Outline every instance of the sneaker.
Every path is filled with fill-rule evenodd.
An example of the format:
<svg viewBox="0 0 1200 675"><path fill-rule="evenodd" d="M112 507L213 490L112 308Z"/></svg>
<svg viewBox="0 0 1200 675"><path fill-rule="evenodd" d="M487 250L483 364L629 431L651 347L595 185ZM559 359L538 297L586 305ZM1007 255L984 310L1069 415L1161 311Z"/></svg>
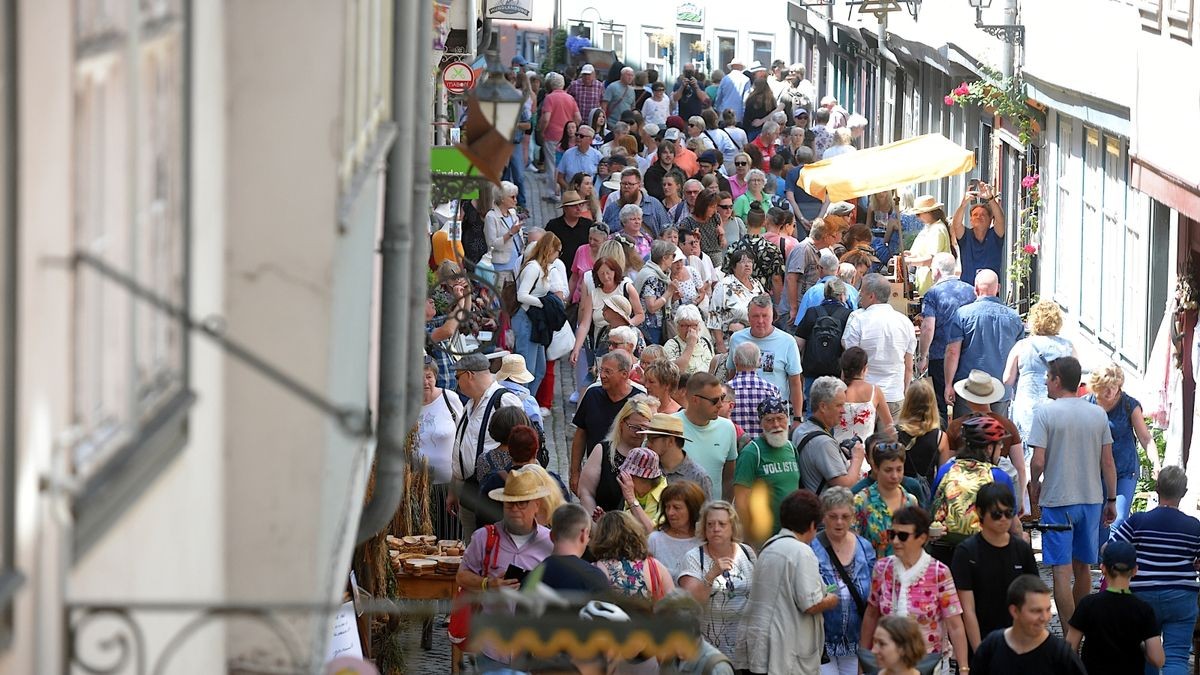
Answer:
<svg viewBox="0 0 1200 675"><path fill-rule="evenodd" d="M530 173L535 173L533 174L540 173L538 169L535 165L531 164L527 166L525 170Z"/></svg>
<svg viewBox="0 0 1200 675"><path fill-rule="evenodd" d="M546 407L540 407L540 413L544 421L549 418L550 418L552 413L550 409Z"/></svg>
<svg viewBox="0 0 1200 675"><path fill-rule="evenodd" d="M571 393L569 399L569 403L573 404L577 404L579 400L579 394L577 390Z"/></svg>

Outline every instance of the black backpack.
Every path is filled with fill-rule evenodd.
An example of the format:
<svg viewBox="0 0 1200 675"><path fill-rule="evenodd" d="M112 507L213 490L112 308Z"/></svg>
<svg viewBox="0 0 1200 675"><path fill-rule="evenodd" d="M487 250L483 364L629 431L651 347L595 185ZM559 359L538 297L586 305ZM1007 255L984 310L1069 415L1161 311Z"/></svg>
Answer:
<svg viewBox="0 0 1200 675"><path fill-rule="evenodd" d="M805 344L805 360L817 367L810 370L814 376L828 375L837 376L840 372L839 360L844 350L842 343L842 335L846 324L835 313L839 307L823 304L815 308L817 318L813 326L810 337Z"/></svg>

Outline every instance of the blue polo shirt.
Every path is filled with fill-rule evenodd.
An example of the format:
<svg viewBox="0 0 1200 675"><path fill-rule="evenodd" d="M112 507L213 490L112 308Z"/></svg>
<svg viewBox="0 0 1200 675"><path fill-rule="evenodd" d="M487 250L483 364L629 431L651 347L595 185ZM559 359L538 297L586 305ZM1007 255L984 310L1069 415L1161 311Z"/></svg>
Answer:
<svg viewBox="0 0 1200 675"><path fill-rule="evenodd" d="M578 147L572 146L563 153L562 157L557 163L557 171L565 176L568 182L577 173L581 172L587 175L595 176L599 162L602 157L600 152L593 147L585 153L579 151Z"/></svg>
<svg viewBox="0 0 1200 675"><path fill-rule="evenodd" d="M947 345L947 336L954 321L956 311L961 307L974 301L976 296L973 287L956 276L940 279L923 297L921 315L935 319L934 335L930 344L928 358L932 360L943 360Z"/></svg>
<svg viewBox="0 0 1200 675"><path fill-rule="evenodd" d="M958 342L962 343L955 381L964 379L972 369L983 370L994 377L1002 379L1004 367L1009 353L1016 342L1024 336L1024 325L1018 313L1001 302L996 296L984 296L958 309L947 337L947 344ZM1004 401L1010 396L1007 386Z"/></svg>
<svg viewBox="0 0 1200 675"><path fill-rule="evenodd" d="M983 240L979 241L970 227L967 227L963 237L957 239L960 251L961 277L965 282L973 284L978 270L983 269L989 269L995 272L998 276L1003 277L1003 255L1004 239L996 234L995 229L990 226Z"/></svg>
<svg viewBox="0 0 1200 675"><path fill-rule="evenodd" d="M831 275L822 278L813 286L806 291L802 297L794 322L798 326L809 308L820 305L824 301L826 283L838 278ZM846 306L851 310L858 309L859 290L846 283L847 295Z"/></svg>

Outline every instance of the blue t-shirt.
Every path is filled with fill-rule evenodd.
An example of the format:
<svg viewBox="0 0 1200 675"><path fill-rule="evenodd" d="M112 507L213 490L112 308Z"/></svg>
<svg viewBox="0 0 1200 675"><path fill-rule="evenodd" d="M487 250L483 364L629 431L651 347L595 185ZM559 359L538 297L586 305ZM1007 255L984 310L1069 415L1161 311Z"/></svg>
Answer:
<svg viewBox="0 0 1200 675"><path fill-rule="evenodd" d="M974 288L959 278L943 278L929 289L923 297L923 301L921 315L935 319L934 335L930 344L928 358L932 360L944 359L947 338L954 320L956 311L961 307L975 300Z"/></svg>
<svg viewBox="0 0 1200 675"><path fill-rule="evenodd" d="M956 372L955 381L964 380L972 369L982 370L997 378L1002 380L1008 354L1017 341L1024 337L1025 326L1017 312L1005 305L996 296L984 296L958 309L946 338L947 344L962 341L958 368ZM1005 401L1012 395L1006 386Z"/></svg>
<svg viewBox="0 0 1200 675"><path fill-rule="evenodd" d="M743 342L752 341L761 349L760 366L757 372L759 376L777 387L783 397L790 398L790 390L789 376L802 374L800 354L794 336L776 328L766 338L752 338L750 327L734 333L730 338L727 365L730 372L734 372L733 357L737 346Z"/></svg>
<svg viewBox="0 0 1200 675"><path fill-rule="evenodd" d="M1107 411L1108 423L1112 439L1112 450L1116 471L1118 478L1137 477L1140 471L1140 463L1137 451L1137 443L1132 422L1132 411L1141 406L1139 400L1122 391L1121 398L1111 411ZM1099 405L1094 394L1089 394L1084 399L1089 402Z"/></svg>
<svg viewBox="0 0 1200 675"><path fill-rule="evenodd" d="M785 190L792 193L793 198L796 202L801 211L801 215L807 220L811 220L817 217L823 204L822 200L817 199L810 195L798 185L798 179L800 171L803 167L799 166L793 168L789 171L785 180Z"/></svg>
<svg viewBox="0 0 1200 675"><path fill-rule="evenodd" d="M957 240L960 252L961 278L968 283L974 284L976 272L981 269L990 269L1002 277L1004 239L996 234L995 230L989 227L983 241L979 241L975 236L972 230L968 227L963 236Z"/></svg>
<svg viewBox="0 0 1200 675"><path fill-rule="evenodd" d="M557 171L565 176L568 181L577 173L581 172L587 175L595 176L599 162L602 157L600 152L594 148L589 148L586 154L581 152L574 146L565 151L557 163Z"/></svg>
<svg viewBox="0 0 1200 675"><path fill-rule="evenodd" d="M838 279L834 276L827 276L820 279L818 283L806 291L802 297L794 322L798 326L803 319L807 309L820 305L825 299L826 282ZM846 283L847 297L846 306L853 311L858 308L859 291Z"/></svg>

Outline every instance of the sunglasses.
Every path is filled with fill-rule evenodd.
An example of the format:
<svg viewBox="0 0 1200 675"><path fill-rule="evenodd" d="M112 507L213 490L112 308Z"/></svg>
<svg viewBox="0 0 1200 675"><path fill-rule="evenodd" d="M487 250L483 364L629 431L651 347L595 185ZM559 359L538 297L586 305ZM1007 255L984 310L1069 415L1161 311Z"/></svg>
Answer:
<svg viewBox="0 0 1200 675"><path fill-rule="evenodd" d="M587 134L576 133L574 137L578 139L587 138L592 138L592 136Z"/></svg>
<svg viewBox="0 0 1200 675"><path fill-rule="evenodd" d="M910 537L915 538L917 535L913 532L903 531L899 531L892 529L888 529L886 532L890 540L897 540L901 542L907 542Z"/></svg>
<svg viewBox="0 0 1200 675"><path fill-rule="evenodd" d="M1015 510L1010 508L1008 509L993 509L988 512L993 520L1008 519L1014 518Z"/></svg>
<svg viewBox="0 0 1200 675"><path fill-rule="evenodd" d="M748 162L740 162L734 161L735 166L748 166Z"/></svg>
<svg viewBox="0 0 1200 675"><path fill-rule="evenodd" d="M722 209L731 209L733 208L733 204L719 204L718 207Z"/></svg>
<svg viewBox="0 0 1200 675"><path fill-rule="evenodd" d="M727 397L724 395L717 397L709 397L698 394L695 394L696 397L706 401L713 405L719 405L725 401Z"/></svg>

